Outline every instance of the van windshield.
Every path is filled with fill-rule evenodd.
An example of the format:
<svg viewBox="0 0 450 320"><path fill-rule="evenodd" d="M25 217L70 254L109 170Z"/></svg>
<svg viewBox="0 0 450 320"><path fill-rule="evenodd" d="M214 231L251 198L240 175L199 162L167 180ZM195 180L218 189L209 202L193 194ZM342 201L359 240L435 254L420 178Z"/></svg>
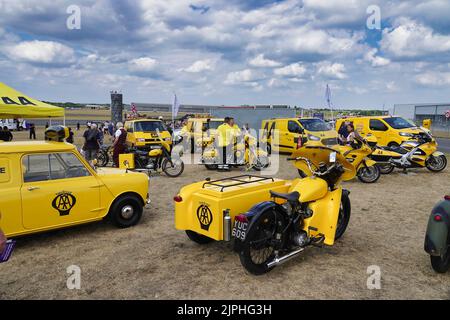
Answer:
<svg viewBox="0 0 450 320"><path fill-rule="evenodd" d="M299 119L299 121L305 130L310 131L317 131L315 132L322 131L326 131L331 130L331 129L328 124L324 121L320 119L316 118L317 119Z"/></svg>
<svg viewBox="0 0 450 320"><path fill-rule="evenodd" d="M417 126L413 123L403 118L399 117L390 117L388 118L384 118L383 120L387 122L392 128L397 129L413 128Z"/></svg>
<svg viewBox="0 0 450 320"><path fill-rule="evenodd" d="M158 129L161 133L163 131L167 131L167 129L162 122L158 121L140 121L135 123L135 131L138 132L156 132Z"/></svg>

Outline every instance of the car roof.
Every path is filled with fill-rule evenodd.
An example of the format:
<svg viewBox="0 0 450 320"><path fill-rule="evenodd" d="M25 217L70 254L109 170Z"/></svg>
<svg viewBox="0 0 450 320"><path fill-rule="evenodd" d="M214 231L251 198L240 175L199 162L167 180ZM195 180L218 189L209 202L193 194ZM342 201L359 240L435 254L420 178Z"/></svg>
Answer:
<svg viewBox="0 0 450 320"><path fill-rule="evenodd" d="M381 116L366 116L356 117L358 116L353 117L341 118L336 121L345 121L351 119L378 119L382 118L382 119L386 118L390 118L393 116L386 115L388 116L385 115Z"/></svg>
<svg viewBox="0 0 450 320"><path fill-rule="evenodd" d="M192 122L197 121L207 121L209 119L211 121L222 121L223 123L224 119L225 118L190 118L187 120Z"/></svg>
<svg viewBox="0 0 450 320"><path fill-rule="evenodd" d="M156 122L160 122L163 120L157 119L135 119L133 120L129 120L125 121L125 123L140 122L146 122L151 121Z"/></svg>
<svg viewBox="0 0 450 320"><path fill-rule="evenodd" d="M293 117L291 118L275 118L263 120L264 121L268 121L285 120L304 120L317 119L321 120L320 118L312 117Z"/></svg>
<svg viewBox="0 0 450 320"><path fill-rule="evenodd" d="M63 142L38 141L18 141L16 142L0 142L0 154L13 153L41 152L52 152L71 151L76 149L75 145Z"/></svg>

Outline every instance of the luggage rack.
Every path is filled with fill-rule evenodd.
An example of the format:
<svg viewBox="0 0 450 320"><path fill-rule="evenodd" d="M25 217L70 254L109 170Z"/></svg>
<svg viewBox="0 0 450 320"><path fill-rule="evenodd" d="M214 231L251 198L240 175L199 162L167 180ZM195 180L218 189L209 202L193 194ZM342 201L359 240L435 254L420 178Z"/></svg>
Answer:
<svg viewBox="0 0 450 320"><path fill-rule="evenodd" d="M276 181L271 177L263 177L251 175L240 175L242 176L237 176L233 177L210 181L204 183L202 187L203 188L208 185L217 187L221 188L220 192L223 192L225 188L231 187L242 186L242 185L271 180L272 182ZM220 183L222 183L227 181L232 181L235 183L224 185ZM245 179L255 179L250 181L245 181Z"/></svg>

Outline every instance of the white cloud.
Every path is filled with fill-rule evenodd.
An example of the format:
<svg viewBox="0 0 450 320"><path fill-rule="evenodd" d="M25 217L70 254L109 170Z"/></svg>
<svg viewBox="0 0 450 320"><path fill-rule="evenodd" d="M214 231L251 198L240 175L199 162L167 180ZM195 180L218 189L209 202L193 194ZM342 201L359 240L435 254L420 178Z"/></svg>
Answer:
<svg viewBox="0 0 450 320"><path fill-rule="evenodd" d="M69 65L75 62L75 54L73 49L58 42L50 41L42 41L35 40L31 41L25 41L15 44L13 44L3 49L4 53L11 59L15 61L31 63L32 64L55 65Z"/></svg>
<svg viewBox="0 0 450 320"><path fill-rule="evenodd" d="M450 72L426 72L426 73L418 75L415 78L416 83L417 83L424 86L437 87L441 87L450 85Z"/></svg>
<svg viewBox="0 0 450 320"><path fill-rule="evenodd" d="M147 57L143 57L141 58L133 59L128 63L128 67L131 72L138 73L146 73L155 71L156 67L158 63L155 59Z"/></svg>
<svg viewBox="0 0 450 320"><path fill-rule="evenodd" d="M281 63L273 60L267 59L264 56L264 54L260 54L253 58L254 59L249 60L249 64L254 67L258 67L265 68L265 67L269 68L278 67L282 65Z"/></svg>
<svg viewBox="0 0 450 320"><path fill-rule="evenodd" d="M241 71L231 72L228 74L226 79L224 83L228 85L245 84L254 87L258 85L258 80L260 80L263 78L261 75L250 69L246 69Z"/></svg>
<svg viewBox="0 0 450 320"><path fill-rule="evenodd" d="M201 72L214 70L215 67L213 62L211 60L207 59L205 60L198 60L188 67L182 70L189 73L201 73Z"/></svg>
<svg viewBox="0 0 450 320"><path fill-rule="evenodd" d="M396 57L406 57L408 58L419 57L435 53L450 52L450 36L435 33L433 29L417 21L406 18L398 18L395 23L395 27L391 29L384 29L381 42L381 49Z"/></svg>
<svg viewBox="0 0 450 320"><path fill-rule="evenodd" d="M318 74L327 78L332 79L339 79L337 80L345 79L347 78L346 69L344 65L340 63L332 63L328 61L324 61L317 64L317 74Z"/></svg>
<svg viewBox="0 0 450 320"><path fill-rule="evenodd" d="M274 72L275 75L286 77L299 77L303 76L306 72L307 71L305 66L300 63L294 63L281 68L275 69Z"/></svg>
<svg viewBox="0 0 450 320"><path fill-rule="evenodd" d="M383 57L377 56L376 55L378 51L378 49L374 48L370 50L364 55L364 60L370 63L374 67L379 67L389 65L391 61L388 59Z"/></svg>

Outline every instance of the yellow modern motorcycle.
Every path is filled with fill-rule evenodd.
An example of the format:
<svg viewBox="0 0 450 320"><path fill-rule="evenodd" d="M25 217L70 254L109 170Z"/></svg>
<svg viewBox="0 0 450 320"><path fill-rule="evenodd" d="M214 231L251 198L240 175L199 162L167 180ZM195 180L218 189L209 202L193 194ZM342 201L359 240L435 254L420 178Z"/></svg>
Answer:
<svg viewBox="0 0 450 320"><path fill-rule="evenodd" d="M369 158L369 157L375 149L377 144L377 140L375 136L369 135L364 139L355 137L355 141L348 145L341 145L333 146L332 148L340 152L355 169L358 179L364 183L375 183L380 177L380 170L375 161ZM301 177L305 177L309 174L299 169L299 173ZM313 142L308 142L307 145L313 145Z"/></svg>
<svg viewBox="0 0 450 320"><path fill-rule="evenodd" d="M233 149L233 154L232 156L233 160L227 161L227 164L233 166L245 166L249 169L253 169L257 171L267 168L270 164L268 153L262 149L258 147L258 142L256 138L249 134L244 134L241 138L240 142L236 138ZM219 147L215 146L214 139L213 137L203 138L201 142L203 147L201 161L209 171L218 169L219 164L222 164L220 152L222 152Z"/></svg>
<svg viewBox="0 0 450 320"><path fill-rule="evenodd" d="M264 201L253 206L248 212L236 216L232 234L235 238L234 248L239 254L242 265L251 273L257 275L266 273L275 267L297 256L308 246L325 244L330 246L344 234L349 222L351 210L349 192L340 186L341 181L351 179L356 175L355 167L347 161L346 157L334 149L322 146L305 146L294 152L289 160L294 161L296 167L304 172L309 171L312 176L293 180L287 193L282 193L271 190L270 195L273 201Z"/></svg>
<svg viewBox="0 0 450 320"><path fill-rule="evenodd" d="M376 161L381 173L388 174L392 172L395 168L399 168L405 170L409 168L424 168L424 167L433 172L439 172L445 169L447 165L447 159L443 152L437 151L437 143L434 137L427 131L423 131L413 136L411 141L407 141L396 147L378 147L371 156L372 160Z"/></svg>

